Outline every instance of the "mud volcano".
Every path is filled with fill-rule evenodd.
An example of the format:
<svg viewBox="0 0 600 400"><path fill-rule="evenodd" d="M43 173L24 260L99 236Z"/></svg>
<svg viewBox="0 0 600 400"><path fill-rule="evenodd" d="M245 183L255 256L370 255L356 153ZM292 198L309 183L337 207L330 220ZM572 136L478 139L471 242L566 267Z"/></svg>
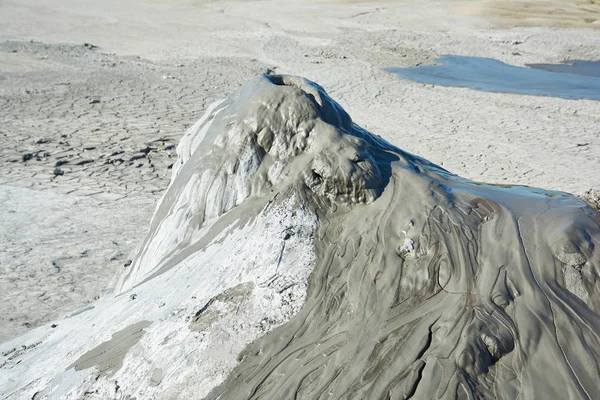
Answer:
<svg viewBox="0 0 600 400"><path fill-rule="evenodd" d="M566 193L516 186L492 186L463 179L421 158L411 155L360 128L318 85L298 77L263 76L255 79L215 106L182 138L170 186L158 206L149 233L134 261L119 282L114 295L100 300L94 308L57 322L57 329L44 327L0 346L4 355L0 362L0 393L9 397L135 398L280 399L483 399L594 398L600 391L600 289L597 276L600 265L600 216L582 201ZM115 349L115 339L130 335L126 347Z"/></svg>

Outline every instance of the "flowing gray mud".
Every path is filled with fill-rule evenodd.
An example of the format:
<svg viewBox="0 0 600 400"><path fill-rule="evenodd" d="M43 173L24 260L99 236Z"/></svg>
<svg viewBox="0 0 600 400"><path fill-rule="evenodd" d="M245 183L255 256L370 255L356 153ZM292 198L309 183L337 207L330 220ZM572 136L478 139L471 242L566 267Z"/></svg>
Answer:
<svg viewBox="0 0 600 400"><path fill-rule="evenodd" d="M468 181L393 146L353 124L348 115L319 86L299 78L270 76L257 78L228 100L236 118L222 117L207 135L223 129L222 138L241 128L256 158L253 188L271 188L263 173L278 141L287 176L286 185L309 203L320 218L316 247L318 261L309 281L306 303L294 318L248 346L239 356L240 363L220 386L212 391L206 399L330 399L545 398L592 398L600 392L600 289L598 284L600 216L582 201L568 194L521 187L499 187ZM272 121L283 121L285 136L268 129Z"/></svg>

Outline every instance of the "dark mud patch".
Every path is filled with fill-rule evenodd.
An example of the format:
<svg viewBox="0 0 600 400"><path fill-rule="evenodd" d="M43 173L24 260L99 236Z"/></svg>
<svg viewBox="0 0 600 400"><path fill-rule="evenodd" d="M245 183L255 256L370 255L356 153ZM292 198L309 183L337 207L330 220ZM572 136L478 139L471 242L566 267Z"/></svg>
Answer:
<svg viewBox="0 0 600 400"><path fill-rule="evenodd" d="M101 343L100 345L84 354L66 369L74 368L76 372L97 366L99 374L111 376L122 367L124 358L129 350L139 342L145 332L144 329L151 325L151 321L139 321L113 334L111 340Z"/></svg>

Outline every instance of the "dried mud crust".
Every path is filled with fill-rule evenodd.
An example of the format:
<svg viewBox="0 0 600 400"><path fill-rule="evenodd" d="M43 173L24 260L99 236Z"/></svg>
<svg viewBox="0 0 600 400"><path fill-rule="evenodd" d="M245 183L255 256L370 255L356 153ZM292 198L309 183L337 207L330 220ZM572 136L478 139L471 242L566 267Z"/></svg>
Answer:
<svg viewBox="0 0 600 400"><path fill-rule="evenodd" d="M212 101L222 95L222 87L230 91L252 76L266 70L257 62L215 58L159 64L136 57L121 57L105 53L92 44L70 45L51 45L38 42L1 42L0 47L0 202L4 212L0 216L0 250L0 302L6 305L0 317L0 341L24 332L89 303L100 297L115 275L127 268L132 251L142 238L156 201L167 186L176 157L175 148L183 132Z"/></svg>
<svg viewBox="0 0 600 400"><path fill-rule="evenodd" d="M5 42L0 44L0 53L18 69L5 64L1 70L0 109L2 114L0 160L0 182L20 186L31 186L42 189L55 188L64 193L91 195L106 193L124 196L140 193L158 196L168 183L169 169L175 160L175 148L182 133L206 107L226 91L230 91L252 76L265 71L257 62L245 62L228 59L205 59L189 63L157 64L135 57L120 57L104 53L93 45L50 45L37 42Z"/></svg>

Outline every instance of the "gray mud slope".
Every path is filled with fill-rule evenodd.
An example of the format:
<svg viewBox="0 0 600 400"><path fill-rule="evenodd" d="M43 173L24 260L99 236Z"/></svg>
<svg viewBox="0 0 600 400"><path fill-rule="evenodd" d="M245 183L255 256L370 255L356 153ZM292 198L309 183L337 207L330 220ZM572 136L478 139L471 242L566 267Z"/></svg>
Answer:
<svg viewBox="0 0 600 400"><path fill-rule="evenodd" d="M256 79L227 100L237 108L239 121L223 122L224 132L246 127L260 159L268 157L273 144L278 142L298 159L306 156L305 148L314 149L310 161L300 164L294 161L294 190L313 205L321 220L316 243L318 262L310 278L306 303L293 319L248 346L239 356L240 363L223 383L210 393L206 399L330 399L545 398L594 398L600 391L600 289L597 281L600 264L600 215L580 200L568 194L518 186L494 186L468 181L395 147L353 124L349 116L317 85L302 79L284 76L267 76ZM264 117L289 117L286 137L270 131ZM260 170L252 175L256 183Z"/></svg>

